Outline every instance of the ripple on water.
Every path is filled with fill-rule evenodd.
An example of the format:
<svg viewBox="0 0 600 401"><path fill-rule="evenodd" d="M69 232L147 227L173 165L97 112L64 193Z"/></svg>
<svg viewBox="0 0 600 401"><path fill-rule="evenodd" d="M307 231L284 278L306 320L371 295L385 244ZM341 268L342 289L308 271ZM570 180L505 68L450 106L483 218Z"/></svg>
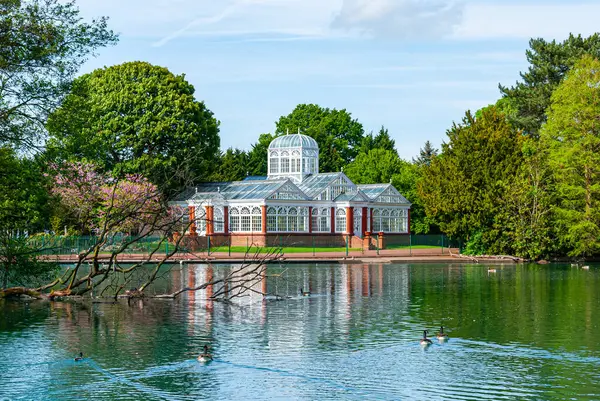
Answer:
<svg viewBox="0 0 600 401"><path fill-rule="evenodd" d="M293 266L277 284L279 293L295 297L286 301L264 302L256 297L243 300L243 306L206 302L203 292L174 302L84 305L0 303L0 314L12 316L9 323L0 323L0 399L73 400L84 399L101 400L293 399L446 400L498 399L549 400L571 398L600 400L600 351L592 334L598 331L593 322L600 321L600 296L588 288L600 283L598 269L586 273L514 266L491 279L477 267L437 265L335 266L310 266ZM435 343L425 351L417 344L424 328L434 329L442 322L452 336L447 344ZM210 344L215 360L207 365L195 361L205 344ZM569 305L570 321L588 323L569 325L559 318L565 315L561 305ZM299 287L312 289L313 297L296 297ZM75 363L71 358L81 350L88 358L82 363ZM201 277L203 267L196 268L196 277ZM572 340L574 332L581 336L581 341Z"/></svg>

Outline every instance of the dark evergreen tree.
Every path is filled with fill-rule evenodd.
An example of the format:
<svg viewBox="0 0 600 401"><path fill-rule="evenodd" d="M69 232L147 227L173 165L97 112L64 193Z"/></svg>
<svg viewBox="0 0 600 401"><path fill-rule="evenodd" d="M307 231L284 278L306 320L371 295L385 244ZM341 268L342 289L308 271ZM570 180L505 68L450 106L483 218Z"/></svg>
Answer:
<svg viewBox="0 0 600 401"><path fill-rule="evenodd" d="M427 140L424 145L424 147L420 149L420 153L419 158L413 159L413 163L420 166L429 166L433 158L438 155L438 150L435 148L433 146L429 140Z"/></svg>

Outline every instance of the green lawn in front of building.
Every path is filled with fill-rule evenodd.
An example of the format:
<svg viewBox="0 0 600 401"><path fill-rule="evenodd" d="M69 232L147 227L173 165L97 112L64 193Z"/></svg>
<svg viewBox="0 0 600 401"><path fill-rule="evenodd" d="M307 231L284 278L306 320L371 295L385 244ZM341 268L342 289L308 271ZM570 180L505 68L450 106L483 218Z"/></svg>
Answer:
<svg viewBox="0 0 600 401"><path fill-rule="evenodd" d="M246 253L253 254L257 252L262 253L266 253L270 251L276 252L280 249L282 254L295 253L311 253L314 251L315 253L332 252L345 252L347 248L343 247L284 247L280 248L260 247L250 247L250 249L244 246L232 246L230 251L233 253ZM218 246L210 249L211 253L218 252L222 253L225 252L229 252L229 246ZM361 248L349 248L348 251L361 251Z"/></svg>

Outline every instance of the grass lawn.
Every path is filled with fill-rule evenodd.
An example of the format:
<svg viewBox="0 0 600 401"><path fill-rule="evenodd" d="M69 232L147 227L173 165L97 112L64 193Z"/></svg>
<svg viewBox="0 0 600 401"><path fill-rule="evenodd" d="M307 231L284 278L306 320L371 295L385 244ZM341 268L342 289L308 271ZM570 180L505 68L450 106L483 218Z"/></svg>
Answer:
<svg viewBox="0 0 600 401"><path fill-rule="evenodd" d="M266 253L269 251L277 251L279 248L283 254L294 253L312 253L314 249L314 253L333 252L345 252L347 248L343 247L293 247L273 248L251 247L248 253L255 253L258 251L261 253ZM243 246L231 246L231 253L244 253L247 251L247 247ZM228 252L229 248L226 246L217 247L211 248L211 253L216 252ZM362 248L349 248L349 251L360 251Z"/></svg>

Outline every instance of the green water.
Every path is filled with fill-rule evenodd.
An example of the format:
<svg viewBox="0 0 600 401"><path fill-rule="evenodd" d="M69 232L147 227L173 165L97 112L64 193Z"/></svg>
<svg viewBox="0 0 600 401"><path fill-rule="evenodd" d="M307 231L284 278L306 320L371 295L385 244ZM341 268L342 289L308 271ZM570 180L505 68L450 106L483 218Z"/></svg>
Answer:
<svg viewBox="0 0 600 401"><path fill-rule="evenodd" d="M174 301L159 300L130 303L63 303L12 301L0 301L0 400L241 400L256 399L309 400L342 399L392 400L503 399L526 400L600 399L600 267L592 266L589 271L565 266L494 266L496 273L488 273L488 266L451 264L321 265L270 266L269 274L282 274L267 278L267 291L294 297L284 301L264 301L258 296L244 298L234 305L208 302L206 290ZM207 274L225 275L230 267L193 265L183 269L174 268L154 290L165 291L204 280ZM423 349L418 342L425 327L435 332L442 323L451 337L448 342ZM204 366L195 360L205 343L210 344L216 360ZM312 291L310 298L297 296L299 287ZM88 357L81 363L72 360L80 350Z"/></svg>

